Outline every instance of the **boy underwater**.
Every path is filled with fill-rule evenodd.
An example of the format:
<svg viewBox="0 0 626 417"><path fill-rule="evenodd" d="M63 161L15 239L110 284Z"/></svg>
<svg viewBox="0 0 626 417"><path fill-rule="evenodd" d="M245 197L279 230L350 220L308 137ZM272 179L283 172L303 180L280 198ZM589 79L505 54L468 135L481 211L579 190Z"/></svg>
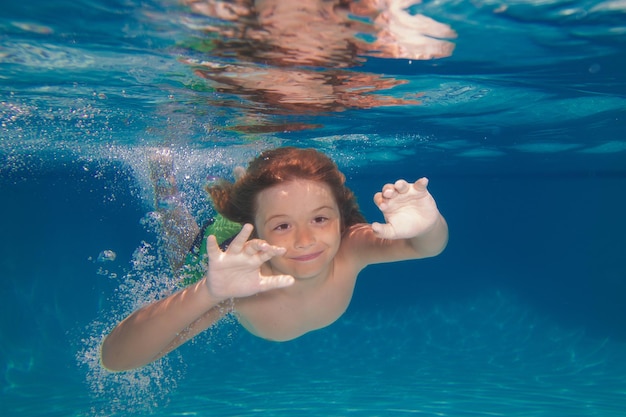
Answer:
<svg viewBox="0 0 626 417"><path fill-rule="evenodd" d="M116 326L102 343L101 358L103 366L116 372L142 366L163 356L219 321L226 314L233 313L241 325L256 336L275 341L286 341L331 324L345 312L350 302L359 272L368 265L436 256L444 250L448 239L448 227L427 187L429 181L424 177L412 183L402 180L386 185L374 195L374 202L384 215L385 223L367 223L359 210L354 194L345 186L345 177L329 157L313 149L285 147L263 152L250 163L247 170L233 183L222 181L207 187L216 210L224 217L243 226L227 248L222 250L213 234L206 235L206 271L201 279L165 298L137 310ZM179 246L189 248L196 235L178 240ZM180 213L162 221L174 222ZM200 228L196 225L189 230L198 233Z"/></svg>

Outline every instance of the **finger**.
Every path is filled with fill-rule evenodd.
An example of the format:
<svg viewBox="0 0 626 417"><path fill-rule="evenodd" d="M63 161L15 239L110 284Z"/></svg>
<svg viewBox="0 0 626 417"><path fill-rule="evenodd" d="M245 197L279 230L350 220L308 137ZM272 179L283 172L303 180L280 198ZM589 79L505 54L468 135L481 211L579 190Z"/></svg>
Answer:
<svg viewBox="0 0 626 417"><path fill-rule="evenodd" d="M222 252L217 241L216 237L213 235L209 235L207 238L206 244L207 254L208 255L210 259L219 256Z"/></svg>
<svg viewBox="0 0 626 417"><path fill-rule="evenodd" d="M403 179L398 179L394 184L395 190L399 193L404 193L408 191L410 187L410 185L407 181Z"/></svg>
<svg viewBox="0 0 626 417"><path fill-rule="evenodd" d="M261 262L266 262L273 258L277 256L281 256L287 251L281 248L283 250L279 251L274 251L262 252L259 254L259 258Z"/></svg>
<svg viewBox="0 0 626 417"><path fill-rule="evenodd" d="M396 196L397 195L397 191L394 189L389 188L389 189L384 190L382 194L385 199L390 199Z"/></svg>
<svg viewBox="0 0 626 417"><path fill-rule="evenodd" d="M386 199L391 199L399 195L407 192L410 188L410 184L404 179L400 179L393 184L387 184L383 189L383 197Z"/></svg>
<svg viewBox="0 0 626 417"><path fill-rule="evenodd" d="M384 198L382 193L380 192L379 192L375 194L374 198L374 202L379 209L383 212L388 209L387 198Z"/></svg>
<svg viewBox="0 0 626 417"><path fill-rule="evenodd" d="M226 251L237 253L241 252L243 250L244 246L251 234L253 229L252 225L248 223L245 223L241 230L233 240Z"/></svg>
<svg viewBox="0 0 626 417"><path fill-rule="evenodd" d="M244 245L243 252L244 252L249 255L253 255L263 250L263 245L265 242L261 240L255 239L246 242L245 247Z"/></svg>
<svg viewBox="0 0 626 417"><path fill-rule="evenodd" d="M292 285L295 281L293 277L289 275L273 275L271 276L261 276L260 285L260 290L263 291L280 288L286 287Z"/></svg>
<svg viewBox="0 0 626 417"><path fill-rule="evenodd" d="M385 184L382 189L382 196L385 198L391 198L396 193L395 184Z"/></svg>
<svg viewBox="0 0 626 417"><path fill-rule="evenodd" d="M245 253L249 255L253 255L258 254L264 258L267 257L265 260L269 259L274 256L281 255L285 253L286 249L281 247L272 245L265 241L260 239L254 239L249 241L248 241L244 249Z"/></svg>
<svg viewBox="0 0 626 417"><path fill-rule="evenodd" d="M391 225L389 224L382 224L377 222L373 222L371 226L374 233L377 237L385 239L385 238L390 239L392 239L395 235L395 231Z"/></svg>
<svg viewBox="0 0 626 417"><path fill-rule="evenodd" d="M415 189L420 190L426 190L427 187L429 182L428 178L424 177L418 179L413 185Z"/></svg>
<svg viewBox="0 0 626 417"><path fill-rule="evenodd" d="M374 196L373 200L376 205L379 206L383 201L383 199L382 192L377 192Z"/></svg>

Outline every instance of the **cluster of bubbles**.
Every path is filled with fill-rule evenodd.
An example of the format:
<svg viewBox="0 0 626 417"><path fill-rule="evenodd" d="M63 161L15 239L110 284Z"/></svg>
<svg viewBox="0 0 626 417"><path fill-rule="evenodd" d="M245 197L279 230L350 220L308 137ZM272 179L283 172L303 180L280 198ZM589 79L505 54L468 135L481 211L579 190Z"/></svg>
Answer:
<svg viewBox="0 0 626 417"><path fill-rule="evenodd" d="M142 242L133 255L131 270L120 279L120 284L98 318L91 322L80 341L80 347L76 357L80 366L86 368L86 381L95 400L110 399L112 401L95 401L92 411L93 415L107 415L122 411L132 413L150 410L163 403L170 391L177 386L177 372L182 372L178 366L176 371L167 358L133 371L115 373L107 370L100 364L100 347L104 338L115 324L132 311L163 296L172 286L172 279L158 250L149 242Z"/></svg>
<svg viewBox="0 0 626 417"><path fill-rule="evenodd" d="M79 343L76 359L80 367L85 369L86 381L93 397L91 414L97 416L151 412L167 403L170 395L187 372L187 367L180 352L176 351L156 361L138 369L121 372L112 372L104 368L100 361L100 348L104 339L113 327L132 312L148 304L165 297L181 288L180 280L172 272L167 262L162 238L157 238L157 242L142 242L133 254L129 270L118 280L119 284L96 318L85 329ZM236 320L229 314L226 318L192 342L210 350L218 349L231 343ZM154 212L150 212L141 221L146 228L153 230L160 228L160 224ZM100 254L109 259L115 252L104 251Z"/></svg>
<svg viewBox="0 0 626 417"><path fill-rule="evenodd" d="M110 415L118 412L135 413L153 409L166 403L168 395L174 389L187 370L179 352L175 352L153 363L139 369L118 373L108 371L100 364L100 346L110 330L133 311L162 298L180 289L180 281L172 271L167 260L166 245L159 214L154 210L155 198L148 165L149 156L158 150L154 147L138 148L109 147L109 162L120 163L126 173L130 173L137 184L134 196L142 200L148 211L139 222L152 236L153 241L142 241L134 252L127 270L117 273L110 270L116 264L117 254L113 249L103 249L92 261L98 268L97 274L115 279L117 287L102 306L98 315L83 332L76 355L77 362L86 372L86 381L94 398L93 415ZM174 172L180 196L180 202L199 220L211 217L214 213L203 190L204 183L228 176L234 166L242 164L246 158L259 151L255 146L227 154L223 152L177 149L173 154ZM225 320L200 338L204 345L211 349L227 344L232 330L232 317Z"/></svg>

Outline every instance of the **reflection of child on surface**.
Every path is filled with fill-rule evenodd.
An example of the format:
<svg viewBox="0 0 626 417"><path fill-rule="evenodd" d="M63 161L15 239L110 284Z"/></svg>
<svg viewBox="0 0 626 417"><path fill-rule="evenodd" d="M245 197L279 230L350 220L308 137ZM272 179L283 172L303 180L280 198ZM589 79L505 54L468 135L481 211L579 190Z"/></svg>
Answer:
<svg viewBox="0 0 626 417"><path fill-rule="evenodd" d="M447 226L427 188L428 181L425 177L412 184L402 180L386 185L374 197L374 202L383 213L386 223L366 224L352 193L344 184L345 177L328 157L312 149L280 148L264 152L251 162L245 174L234 183L219 183L208 188L216 209L227 218L245 225L225 251L220 249L213 234L207 238L208 267L204 278L166 298L140 309L121 322L107 337L102 346L102 364L109 369L122 370L142 366L166 354L212 325L230 311L245 328L259 337L277 341L286 341L331 324L341 316L350 302L357 275L366 265L435 256L446 247L448 235Z"/></svg>
<svg viewBox="0 0 626 417"><path fill-rule="evenodd" d="M212 17L201 30L207 34L198 53L181 60L193 66L197 75L210 81L213 89L227 95L233 94L260 105L252 105L253 119L258 120L260 114L302 114L343 111L347 109L419 104L418 94L400 95L384 95L379 93L408 82L391 76L352 70L363 65L365 57L394 58L421 60L449 57L455 48L449 40L457 36L450 26L423 15L409 13L408 9L421 2L417 0L315 0L295 1L273 0L183 0L195 13ZM221 99L217 105L239 107L243 104L237 100Z"/></svg>
<svg viewBox="0 0 626 417"><path fill-rule="evenodd" d="M208 32L223 34L226 39L231 40L238 51L246 51L246 45L258 47L254 50L248 50L245 55L254 56L281 67L294 65L313 66L351 67L357 63L356 57L360 55L421 60L446 57L451 55L455 45L448 40L456 37L456 32L448 25L421 14L413 14L408 10L422 2L418 0L313 0L297 1L269 0L182 0L193 12L214 18L204 29Z"/></svg>

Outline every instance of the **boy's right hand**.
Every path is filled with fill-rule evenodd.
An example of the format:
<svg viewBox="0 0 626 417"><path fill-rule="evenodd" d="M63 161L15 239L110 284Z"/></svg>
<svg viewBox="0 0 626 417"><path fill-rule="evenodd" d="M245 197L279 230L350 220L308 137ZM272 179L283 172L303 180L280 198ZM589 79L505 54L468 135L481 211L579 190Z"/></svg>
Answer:
<svg viewBox="0 0 626 417"><path fill-rule="evenodd" d="M271 245L264 240L254 239L248 241L253 229L252 224L245 224L240 232L230 244L226 251L222 251L213 235L207 237L208 270L205 281L211 295L217 299L222 300L245 297L268 290L285 287L293 284L294 278L288 275L278 275L266 276L262 275L260 269L263 264L275 256L282 256L287 249Z"/></svg>

